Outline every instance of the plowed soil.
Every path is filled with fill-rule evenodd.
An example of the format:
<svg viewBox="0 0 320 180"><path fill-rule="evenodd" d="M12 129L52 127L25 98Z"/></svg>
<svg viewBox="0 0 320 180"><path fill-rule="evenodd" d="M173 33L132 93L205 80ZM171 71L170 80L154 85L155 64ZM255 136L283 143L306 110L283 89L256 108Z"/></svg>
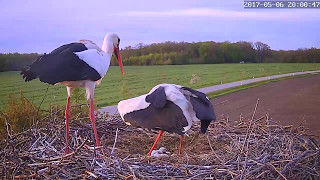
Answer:
<svg viewBox="0 0 320 180"><path fill-rule="evenodd" d="M308 128L308 134L316 135L319 140L320 138L320 75L309 76L274 82L263 85L216 98L211 100L214 106L218 120L222 117L228 117L232 120L239 119L241 115L246 119L250 119L251 118L258 99L259 99L258 108L256 112L256 117L260 117L269 112L271 119L283 125L288 125L299 126L301 123Z"/></svg>

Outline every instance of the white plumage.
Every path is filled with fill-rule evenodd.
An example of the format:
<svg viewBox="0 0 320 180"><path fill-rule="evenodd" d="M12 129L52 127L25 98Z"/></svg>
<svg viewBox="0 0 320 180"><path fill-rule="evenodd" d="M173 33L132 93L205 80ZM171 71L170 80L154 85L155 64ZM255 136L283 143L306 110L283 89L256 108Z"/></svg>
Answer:
<svg viewBox="0 0 320 180"><path fill-rule="evenodd" d="M151 153L157 141L163 133L162 131L174 132L181 135L181 142L182 140L182 135L186 133L192 126L193 122L201 121L201 132L205 133L211 121L216 119L213 108L207 96L200 92L183 86L172 84L159 84L151 89L149 93L130 99L120 101L118 104L118 110L121 117L127 124L140 127L160 130L159 135L149 154Z"/></svg>
<svg viewBox="0 0 320 180"><path fill-rule="evenodd" d="M100 75L103 78L106 74L109 68L111 59L112 53L106 53L102 51L100 51L96 49L87 49L89 50L78 52L73 53L76 54L79 58L80 59L85 62L90 66L96 70Z"/></svg>
<svg viewBox="0 0 320 180"><path fill-rule="evenodd" d="M26 82L38 78L43 82L54 85L57 84L64 84L67 88L68 97L65 114L66 118L66 153L69 153L69 116L70 98L72 94L72 90L75 88L85 88L87 97L90 102L90 117L92 124L97 146L100 146L99 140L95 124L95 119L93 105L93 99L95 86L100 83L102 79L106 74L109 68L111 58L113 53L117 56L118 62L122 73L124 76L124 72L122 62L119 51L120 38L115 33L110 33L105 36L102 49L97 46L96 44L89 40L81 40L78 42L66 44L59 47L52 51L51 53L43 55L30 65L24 68L21 73Z"/></svg>
<svg viewBox="0 0 320 180"><path fill-rule="evenodd" d="M159 84L151 89L148 93L140 96L125 100L120 101L118 104L118 109L119 113L123 120L125 120L124 115L132 112L145 109L150 106L151 103L146 102L145 97L146 99L146 96L152 93L157 89L160 87L164 87L165 92L166 96L166 100L168 100L172 102L178 106L182 111L186 119L187 119L188 125L184 127L183 126L184 130L183 132L187 132L191 127L193 123L194 122L198 122L199 120L196 116L191 103L188 99L190 99L191 92L190 94L186 91L181 90L182 86L173 84Z"/></svg>

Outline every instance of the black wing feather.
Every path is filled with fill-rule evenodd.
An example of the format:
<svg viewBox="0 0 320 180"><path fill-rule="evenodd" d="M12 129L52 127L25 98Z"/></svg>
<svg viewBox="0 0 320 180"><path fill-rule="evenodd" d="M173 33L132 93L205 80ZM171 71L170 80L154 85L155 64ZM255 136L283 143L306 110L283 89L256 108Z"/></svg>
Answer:
<svg viewBox="0 0 320 180"><path fill-rule="evenodd" d="M194 110L196 113L196 117L201 120L210 121L215 120L216 118L216 117L213 107L211 103L207 98L207 96L203 93L187 87L182 87L183 90L186 90L190 92L197 97L190 96L190 100Z"/></svg>
<svg viewBox="0 0 320 180"><path fill-rule="evenodd" d="M66 81L91 80L95 81L99 80L101 77L99 73L95 69L91 67L85 62L81 60L78 56L73 53L83 51L88 49L81 43L70 43L72 44L67 44L60 47L56 49L49 54L46 54L40 57L34 62L30 65L25 67L21 72L26 82L30 81L36 78L40 78L40 81L51 84L55 84L59 82Z"/></svg>
<svg viewBox="0 0 320 180"><path fill-rule="evenodd" d="M134 111L130 113L124 115L124 119L125 121L130 123L132 126L145 128L177 133L177 134L182 135L184 134L184 127L188 126L188 122L179 106L168 100L167 101L165 107L161 108L157 108L153 106L149 106L145 109Z"/></svg>
<svg viewBox="0 0 320 180"><path fill-rule="evenodd" d="M186 90L197 96L199 100L200 100L204 103L208 105L211 105L211 103L207 98L206 94L203 93L193 89L186 87L182 87L182 89Z"/></svg>
<svg viewBox="0 0 320 180"><path fill-rule="evenodd" d="M146 102L149 102L150 103L157 108L163 108L166 104L166 96L164 87L160 87L158 88L150 94L146 96Z"/></svg>
<svg viewBox="0 0 320 180"><path fill-rule="evenodd" d="M59 47L52 51L50 54L63 54L73 52L79 52L87 50L86 46L82 43L68 43L70 44L66 44Z"/></svg>

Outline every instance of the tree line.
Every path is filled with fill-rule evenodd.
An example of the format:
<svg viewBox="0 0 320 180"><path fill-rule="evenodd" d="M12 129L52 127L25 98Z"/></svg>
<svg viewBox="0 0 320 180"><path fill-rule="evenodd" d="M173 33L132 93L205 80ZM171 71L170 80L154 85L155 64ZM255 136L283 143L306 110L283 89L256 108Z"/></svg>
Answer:
<svg viewBox="0 0 320 180"><path fill-rule="evenodd" d="M20 70L25 66L30 64L40 56L39 54L35 53L25 54L27 53L22 54L18 53L13 53L1 54L0 52L0 72L7 71L16 71Z"/></svg>
<svg viewBox="0 0 320 180"><path fill-rule="evenodd" d="M140 43L134 47L128 46L121 50L121 55L124 65L168 65L191 64L208 64L231 63L238 63L242 62L249 63L320 63L320 49L315 48L292 50L284 51L286 50L271 50L270 46L261 42L255 42L255 43L243 41L232 43L227 41L218 43L213 41L199 42L172 42L168 41L163 43L157 43L146 45ZM0 54L0 71L14 71L21 70L26 65L30 64L40 56L40 54L34 53L29 54L9 53L7 54ZM117 61L113 55L111 65L117 65Z"/></svg>
<svg viewBox="0 0 320 180"><path fill-rule="evenodd" d="M189 43L187 42L172 42L168 41L168 42L145 45L141 43L134 47L129 46L122 49L121 54L124 65L168 65L191 64L208 64L231 63L238 63L242 62L247 63L313 63L320 62L320 49L314 48L307 49L289 50L288 51L282 50L277 51L275 50L271 50L270 46L261 42L255 42L255 43L243 41L232 43L227 41L219 43L213 41ZM117 63L116 59L113 56L112 65L116 65Z"/></svg>

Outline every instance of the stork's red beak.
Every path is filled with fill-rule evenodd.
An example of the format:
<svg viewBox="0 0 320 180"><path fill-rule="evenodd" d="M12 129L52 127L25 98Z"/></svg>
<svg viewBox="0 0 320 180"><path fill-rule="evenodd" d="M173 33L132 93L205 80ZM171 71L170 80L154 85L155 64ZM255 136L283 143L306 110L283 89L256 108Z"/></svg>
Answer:
<svg viewBox="0 0 320 180"><path fill-rule="evenodd" d="M118 62L119 65L123 76L125 75L125 74L122 62L119 51L119 48L114 47L114 52L117 58Z"/></svg>

